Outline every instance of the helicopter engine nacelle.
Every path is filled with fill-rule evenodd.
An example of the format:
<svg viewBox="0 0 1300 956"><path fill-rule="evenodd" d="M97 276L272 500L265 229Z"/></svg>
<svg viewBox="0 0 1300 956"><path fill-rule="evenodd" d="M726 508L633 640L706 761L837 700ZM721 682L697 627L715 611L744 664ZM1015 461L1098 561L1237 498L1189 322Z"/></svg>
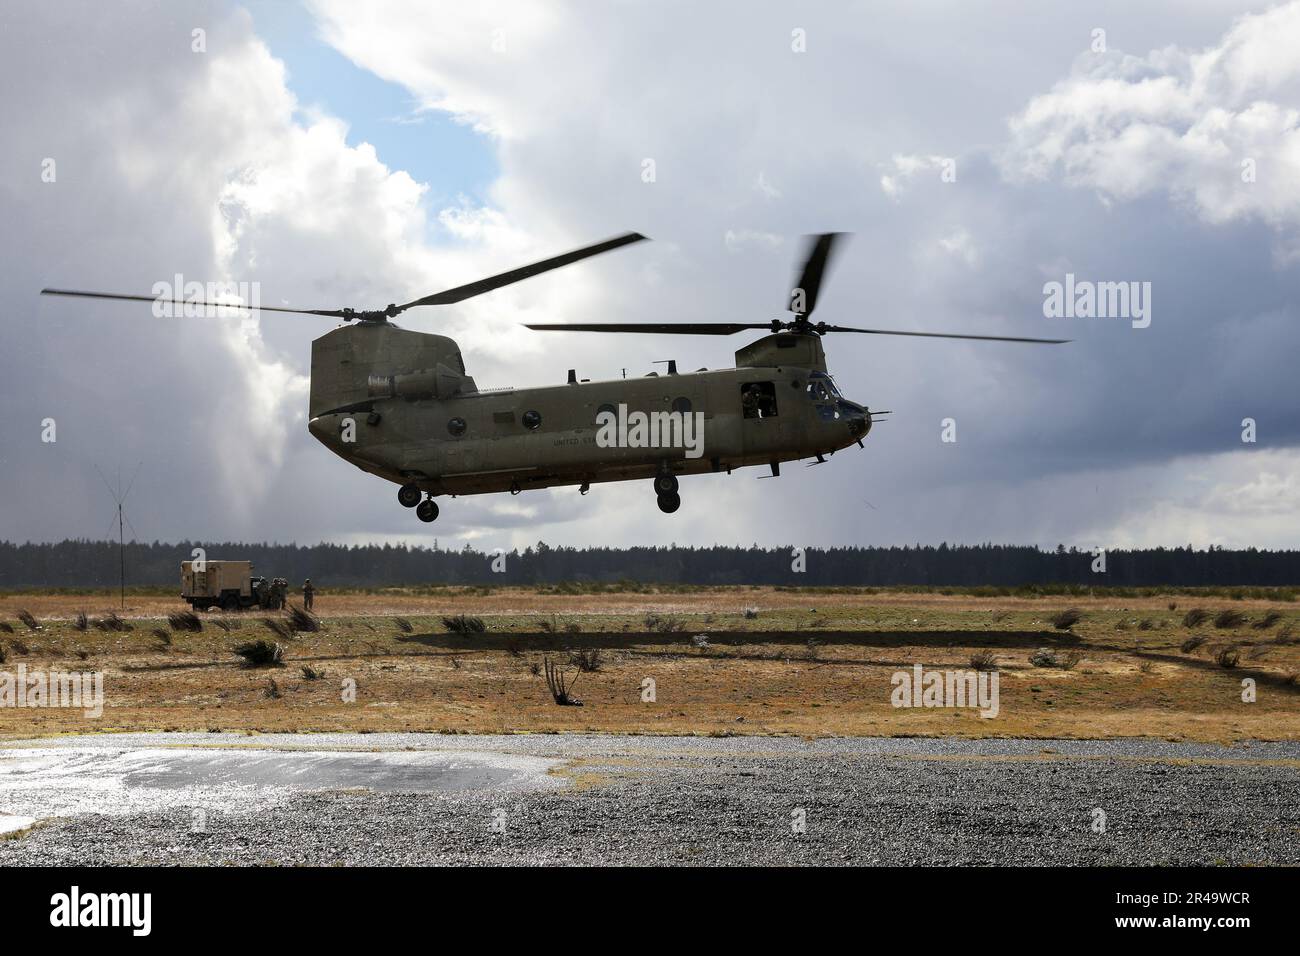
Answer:
<svg viewBox="0 0 1300 956"><path fill-rule="evenodd" d="M476 390L473 379L465 374L459 348L453 340L445 336L399 329L390 323L370 321L337 328L313 341L309 417L314 418L342 410L351 410L377 400L399 398L410 400L434 397L443 398Z"/></svg>
<svg viewBox="0 0 1300 956"><path fill-rule="evenodd" d="M462 389L465 376L443 365L430 369L421 369L395 374L370 374L368 378L368 390L370 397L378 399L401 398L412 400L449 396Z"/></svg>

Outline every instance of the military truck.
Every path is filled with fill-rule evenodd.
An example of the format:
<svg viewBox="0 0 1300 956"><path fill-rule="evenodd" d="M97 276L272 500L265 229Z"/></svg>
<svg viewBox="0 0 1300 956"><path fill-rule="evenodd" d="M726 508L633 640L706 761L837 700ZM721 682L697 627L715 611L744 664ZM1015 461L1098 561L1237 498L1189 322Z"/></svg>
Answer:
<svg viewBox="0 0 1300 956"><path fill-rule="evenodd" d="M181 561L181 597L197 610L203 610L218 606L227 611L264 605L264 595L270 592L270 583L264 577L253 575L251 561L207 560L203 562ZM201 570L194 569L196 562Z"/></svg>

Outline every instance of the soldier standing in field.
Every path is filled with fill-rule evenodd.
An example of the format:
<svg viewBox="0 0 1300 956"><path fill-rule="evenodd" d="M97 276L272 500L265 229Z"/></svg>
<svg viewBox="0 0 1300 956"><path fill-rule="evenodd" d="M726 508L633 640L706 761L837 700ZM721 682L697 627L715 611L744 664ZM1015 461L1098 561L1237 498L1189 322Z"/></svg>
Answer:
<svg viewBox="0 0 1300 956"><path fill-rule="evenodd" d="M313 608L313 602L314 588L311 583L310 579L305 579L302 591L304 604L304 608L309 611Z"/></svg>

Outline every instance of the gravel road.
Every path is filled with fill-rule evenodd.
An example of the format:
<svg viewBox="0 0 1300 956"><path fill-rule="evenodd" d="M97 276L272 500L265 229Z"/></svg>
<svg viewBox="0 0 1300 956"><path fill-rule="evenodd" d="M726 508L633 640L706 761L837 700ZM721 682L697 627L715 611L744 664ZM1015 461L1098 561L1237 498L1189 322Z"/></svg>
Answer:
<svg viewBox="0 0 1300 956"><path fill-rule="evenodd" d="M1252 742L1228 747L1143 740L1105 741L734 738L554 736L128 734L10 742L0 749L0 820L17 821L0 844L0 866L62 864L760 864L1048 864L1065 865L1300 864L1300 744Z"/></svg>

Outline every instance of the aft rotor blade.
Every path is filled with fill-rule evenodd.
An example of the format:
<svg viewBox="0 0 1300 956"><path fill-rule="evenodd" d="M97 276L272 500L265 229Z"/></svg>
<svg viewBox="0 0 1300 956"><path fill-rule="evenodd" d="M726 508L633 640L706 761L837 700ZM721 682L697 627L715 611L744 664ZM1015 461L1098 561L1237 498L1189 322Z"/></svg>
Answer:
<svg viewBox="0 0 1300 956"><path fill-rule="evenodd" d="M452 304L581 260L646 239L641 233L630 232L605 241L575 250L491 277L430 295L399 306L398 313L417 306Z"/></svg>
<svg viewBox="0 0 1300 956"><path fill-rule="evenodd" d="M814 328L821 332L845 332L871 334L975 340L998 341L1043 344L1067 344L1073 340L1064 340L1024 337L996 336L967 334L868 329L818 324Z"/></svg>
<svg viewBox="0 0 1300 956"><path fill-rule="evenodd" d="M737 332L756 329L771 330L771 323L753 323L747 324L725 323L559 323L557 324L526 324L527 328L534 330L553 331L637 333L662 334L730 335Z"/></svg>
<svg viewBox="0 0 1300 956"><path fill-rule="evenodd" d="M814 310L823 278L836 243L846 234L842 233L825 233L815 236L809 247L808 255L796 285L791 294L787 310L806 317ZM802 304L797 300L802 293Z"/></svg>
<svg viewBox="0 0 1300 956"><path fill-rule="evenodd" d="M156 296L147 296L45 288L41 290L41 295L56 295L60 296L159 303L166 303L183 307L225 308L243 310L270 311L336 317L345 317L344 310L318 310L263 306L254 307L249 304L212 302L192 300L163 299Z"/></svg>

